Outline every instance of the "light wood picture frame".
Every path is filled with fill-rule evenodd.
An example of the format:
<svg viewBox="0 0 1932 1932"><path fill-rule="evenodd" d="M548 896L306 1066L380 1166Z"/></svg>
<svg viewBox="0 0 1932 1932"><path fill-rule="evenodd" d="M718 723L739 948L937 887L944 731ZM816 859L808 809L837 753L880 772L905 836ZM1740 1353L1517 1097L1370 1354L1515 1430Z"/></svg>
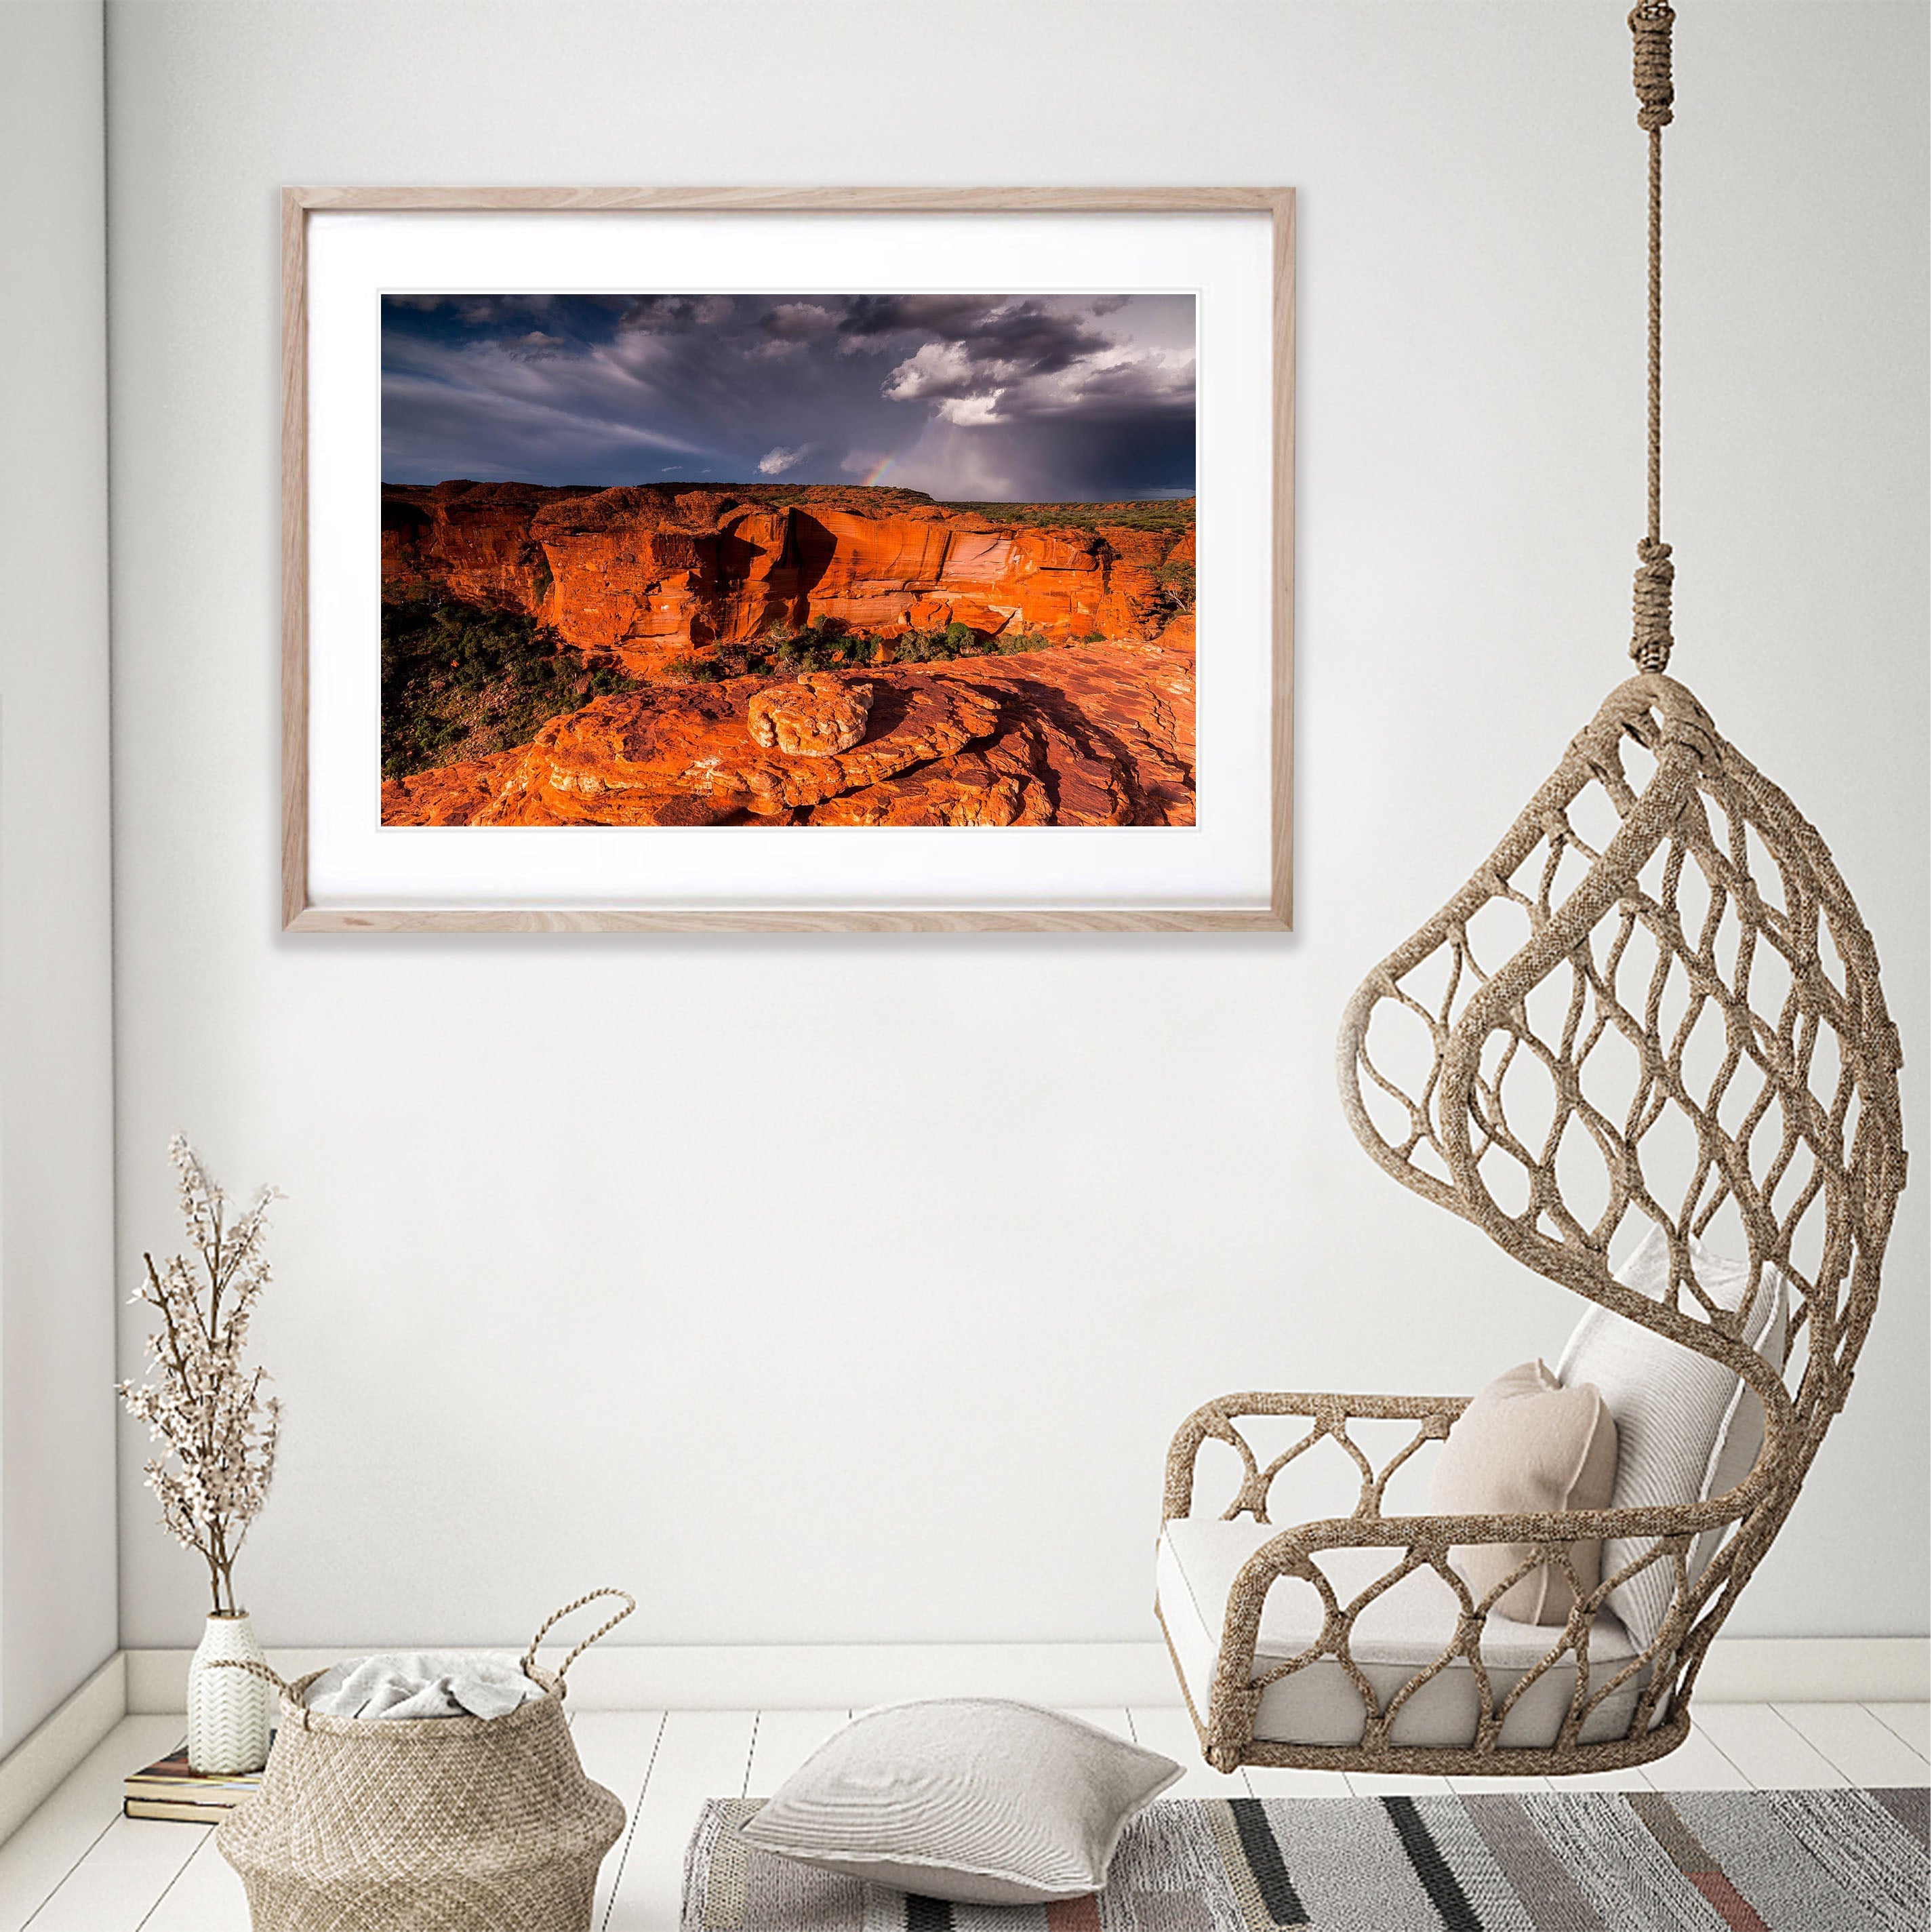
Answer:
<svg viewBox="0 0 1932 1932"><path fill-rule="evenodd" d="M1292 922L1294 192L1285 187L1152 189L287 188L283 193L282 924L290 932L1104 930L1286 931ZM635 267L646 242L688 263L716 237L748 236L760 290L832 284L765 275L756 257L798 225L800 244L833 222L909 266L896 278L849 274L848 302L911 299L905 289L1102 291L1117 305L1143 290L1195 292L1201 331L1202 808L1184 816L1126 824L949 824L938 831L863 819L878 838L794 815L788 838L756 821L749 839L730 841L727 824L384 823L380 810L377 511L382 494L380 314L400 286L476 299L478 289L749 289L745 280L646 279ZM621 236L628 254L610 279L586 280L571 261ZM745 881L693 891L694 868L752 853ZM465 266L501 242L506 266L487 282ZM1096 259L1126 265L1104 282L1078 266L1088 236ZM1013 273L988 278L1010 245ZM1073 266L1043 280L1042 258Z"/></svg>

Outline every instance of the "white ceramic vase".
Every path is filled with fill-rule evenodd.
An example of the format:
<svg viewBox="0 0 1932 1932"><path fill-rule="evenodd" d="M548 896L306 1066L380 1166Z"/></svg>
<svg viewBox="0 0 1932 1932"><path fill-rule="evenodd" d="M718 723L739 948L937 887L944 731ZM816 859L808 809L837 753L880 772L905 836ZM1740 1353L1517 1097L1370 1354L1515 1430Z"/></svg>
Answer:
<svg viewBox="0 0 1932 1932"><path fill-rule="evenodd" d="M188 1753L191 1768L213 1774L235 1774L260 1770L268 1757L272 1733L274 1691L269 1683L246 1670L208 1668L214 1660L266 1661L246 1612L210 1615L190 1669L188 1694Z"/></svg>

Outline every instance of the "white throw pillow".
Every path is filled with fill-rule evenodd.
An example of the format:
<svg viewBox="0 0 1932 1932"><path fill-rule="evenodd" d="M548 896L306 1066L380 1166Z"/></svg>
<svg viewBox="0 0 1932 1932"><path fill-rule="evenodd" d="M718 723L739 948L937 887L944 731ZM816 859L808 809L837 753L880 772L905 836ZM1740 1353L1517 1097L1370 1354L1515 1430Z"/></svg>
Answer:
<svg viewBox="0 0 1932 1932"><path fill-rule="evenodd" d="M1720 1494L1744 1478L1762 1445L1762 1406L1730 1370L1607 1309L1594 1306L1580 1322L1557 1366L1564 1384L1594 1384L1617 1425L1618 1464L1612 1508L1688 1504ZM1641 1647L1652 1641L1667 1613L1674 1591L1674 1566L1662 1558L1609 1592L1606 1603ZM1774 1366L1781 1366L1788 1324L1789 1287L1782 1275L1767 1266L1740 1338ZM1749 1289L1750 1266L1715 1254L1693 1239L1690 1264L1702 1292L1723 1310L1737 1310ZM1669 1244L1663 1229L1654 1226L1616 1275L1624 1286L1660 1302L1669 1291ZM1652 1546L1654 1538L1606 1539L1601 1551L1602 1574L1610 1576ZM1688 1570L1694 1580L1714 1553L1725 1531L1702 1534L1693 1544Z"/></svg>
<svg viewBox="0 0 1932 1932"><path fill-rule="evenodd" d="M1184 1773L1174 1762L1078 1720L1026 1705L992 1700L926 1700L865 1713L822 1746L740 1829L743 1838L759 1848L878 1885L956 1903L1036 1905L1099 1892L1120 1836L1132 1819Z"/></svg>

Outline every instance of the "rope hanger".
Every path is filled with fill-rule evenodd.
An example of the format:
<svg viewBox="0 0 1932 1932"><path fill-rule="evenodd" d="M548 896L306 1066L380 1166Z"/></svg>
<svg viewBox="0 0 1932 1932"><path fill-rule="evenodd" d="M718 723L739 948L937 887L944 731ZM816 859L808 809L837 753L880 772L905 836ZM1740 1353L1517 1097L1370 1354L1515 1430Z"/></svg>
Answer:
<svg viewBox="0 0 1932 1932"><path fill-rule="evenodd" d="M1634 630L1629 653L1645 673L1663 672L1668 664L1674 641L1671 632L1671 597L1674 572L1670 546L1661 540L1662 134L1674 117L1670 35L1676 14L1666 0L1641 0L1628 18L1634 38L1634 80L1640 105L1637 122L1648 136L1648 529L1638 546L1639 565L1634 587Z"/></svg>

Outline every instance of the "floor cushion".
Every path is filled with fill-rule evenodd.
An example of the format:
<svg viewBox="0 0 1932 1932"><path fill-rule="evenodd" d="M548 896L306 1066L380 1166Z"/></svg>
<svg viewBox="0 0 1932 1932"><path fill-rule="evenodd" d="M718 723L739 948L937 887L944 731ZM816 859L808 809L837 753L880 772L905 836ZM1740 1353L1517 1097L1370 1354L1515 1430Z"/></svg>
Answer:
<svg viewBox="0 0 1932 1932"><path fill-rule="evenodd" d="M1175 1762L1075 1717L1003 1700L927 1700L867 1712L820 1747L741 1828L744 1838L764 1849L878 1886L919 1894L924 1898L990 1906L1038 1905L1100 1891L1117 1844L1131 1820L1184 1773Z"/></svg>

